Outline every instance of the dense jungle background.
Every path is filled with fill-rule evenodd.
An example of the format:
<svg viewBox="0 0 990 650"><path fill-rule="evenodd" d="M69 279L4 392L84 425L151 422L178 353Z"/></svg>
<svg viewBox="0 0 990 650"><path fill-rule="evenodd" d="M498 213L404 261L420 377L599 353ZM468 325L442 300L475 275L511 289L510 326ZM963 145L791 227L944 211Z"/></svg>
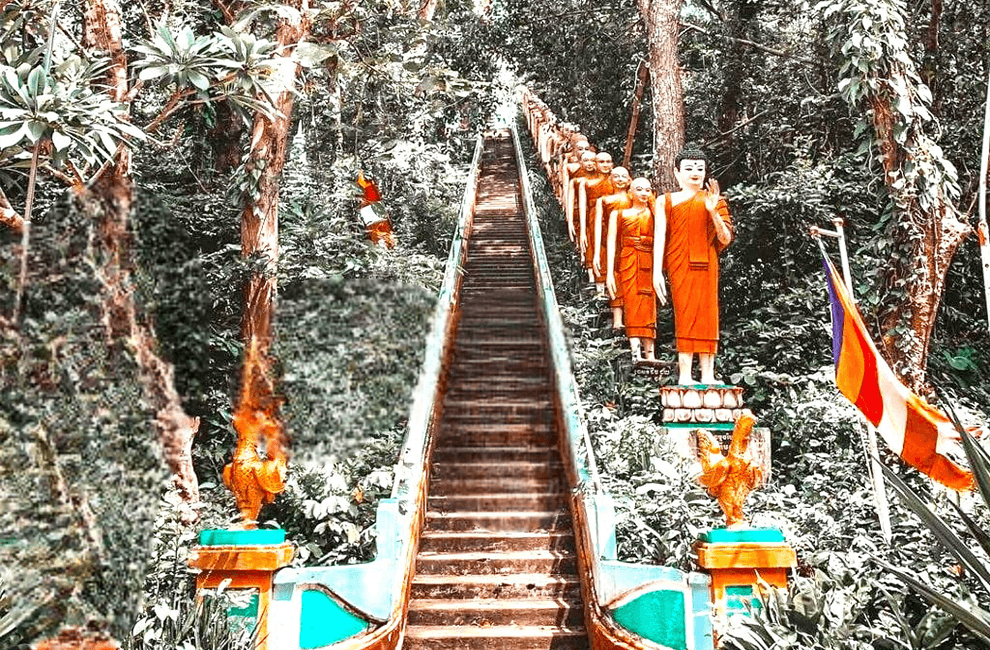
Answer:
<svg viewBox="0 0 990 650"><path fill-rule="evenodd" d="M774 475L749 504L756 524L782 527L801 559L791 590L728 639L733 647L973 649L990 641L905 586L877 560L905 569L990 625L987 569L958 563L899 498L892 498L893 543L882 543L866 476L861 417L833 387L825 275L808 227L845 218L856 291L865 319L905 379L973 424L985 423L990 396L990 352L976 237L960 226L958 249L946 223L974 224L990 49L990 3L952 0L827 0L823 2L730 0L402 1L106 0L0 0L0 642L5 649L53 635L66 624L104 629L128 648L243 648L219 615L196 617L184 555L200 528L227 525L238 515L218 475L235 447L231 415L240 384L247 285L259 276L277 283L272 350L291 456L288 488L260 517L287 530L300 565L364 561L374 553L374 505L387 493L475 139L518 83L526 83L563 119L576 122L599 148L621 158L638 67L652 61L659 14L672 17L684 112L682 138L705 146L732 207L738 237L723 259L721 377L746 387L747 403L772 433ZM613 335L572 257L559 209L534 163L531 171L592 436L620 510L620 556L689 568L689 544L720 515L655 433L659 417L654 381L632 372L624 339ZM990 520L982 500L964 495L959 507L883 449L883 460L957 530L985 567L987 540L972 536ZM367 242L358 214L360 169L377 180L398 242L391 250ZM654 138L668 114L647 85L632 171L660 178ZM180 458L190 443L192 468L175 489L163 457ZM672 360L672 345L661 333L657 350ZM659 332L671 332L670 313L661 309Z"/></svg>

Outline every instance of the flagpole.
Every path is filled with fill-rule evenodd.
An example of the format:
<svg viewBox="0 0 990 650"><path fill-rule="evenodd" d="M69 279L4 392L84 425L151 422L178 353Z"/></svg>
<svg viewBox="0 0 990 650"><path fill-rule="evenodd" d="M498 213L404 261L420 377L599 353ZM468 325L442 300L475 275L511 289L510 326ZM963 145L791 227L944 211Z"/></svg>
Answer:
<svg viewBox="0 0 990 650"><path fill-rule="evenodd" d="M879 453L875 430L870 424L866 423L866 440L867 464L876 503L876 508L883 539L889 545L892 538L892 534L888 501L885 487L885 483L879 459ZM824 257L828 258L821 236L835 237L838 241L845 284L846 284L850 301L855 304L851 274L843 229L844 221L842 217L837 217L832 220L836 231L827 231L813 226L810 230L811 234L818 244Z"/></svg>
<svg viewBox="0 0 990 650"><path fill-rule="evenodd" d="M988 158L990 158L990 75L988 75L987 98L985 109L985 117L982 146L981 167L979 186L979 218L977 228L977 234L981 252L981 258L987 308L988 326L990 326L990 232L988 228L986 212L987 208L987 188Z"/></svg>

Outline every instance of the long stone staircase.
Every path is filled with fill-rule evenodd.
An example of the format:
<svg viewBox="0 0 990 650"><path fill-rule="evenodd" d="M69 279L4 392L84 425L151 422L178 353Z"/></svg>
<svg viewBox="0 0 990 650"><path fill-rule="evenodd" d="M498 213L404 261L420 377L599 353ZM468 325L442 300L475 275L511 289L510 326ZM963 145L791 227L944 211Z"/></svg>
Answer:
<svg viewBox="0 0 990 650"><path fill-rule="evenodd" d="M489 138L485 144L476 210L461 295L460 318L452 353L443 410L434 445L426 520L419 548L404 648L437 650L458 649L524 650L542 648L587 649L566 476L557 447L549 370L524 217L520 203L516 166L511 141Z"/></svg>

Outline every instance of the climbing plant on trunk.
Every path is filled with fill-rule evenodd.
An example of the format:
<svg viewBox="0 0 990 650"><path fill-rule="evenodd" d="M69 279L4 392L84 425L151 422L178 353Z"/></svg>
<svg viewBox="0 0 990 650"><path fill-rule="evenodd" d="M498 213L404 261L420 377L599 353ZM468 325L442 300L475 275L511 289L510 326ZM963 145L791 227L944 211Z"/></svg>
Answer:
<svg viewBox="0 0 990 650"><path fill-rule="evenodd" d="M878 315L885 355L901 378L915 390L923 389L929 345L949 266L960 243L971 230L955 205L960 194L956 169L937 143L938 122L929 109L932 98L911 55L906 6L901 0L829 0L818 5L834 23L829 37L840 50L842 64L839 91L852 109L863 113L855 134L862 138L861 153L878 153L890 205L885 216L890 261L883 273L885 295Z"/></svg>

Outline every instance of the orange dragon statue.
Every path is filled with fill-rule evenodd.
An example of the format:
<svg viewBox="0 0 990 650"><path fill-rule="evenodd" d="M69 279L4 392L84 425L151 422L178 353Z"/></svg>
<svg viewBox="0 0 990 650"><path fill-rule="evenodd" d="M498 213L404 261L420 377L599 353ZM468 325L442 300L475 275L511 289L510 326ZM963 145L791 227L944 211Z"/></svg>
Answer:
<svg viewBox="0 0 990 650"><path fill-rule="evenodd" d="M727 528L744 528L747 523L743 516L743 505L750 492L763 482L763 469L747 457L749 443L756 417L747 411L737 418L733 431L731 444L727 455L723 456L719 443L708 431L698 429L698 444L702 473L699 479L700 484L705 487L710 495L716 498L726 517Z"/></svg>

